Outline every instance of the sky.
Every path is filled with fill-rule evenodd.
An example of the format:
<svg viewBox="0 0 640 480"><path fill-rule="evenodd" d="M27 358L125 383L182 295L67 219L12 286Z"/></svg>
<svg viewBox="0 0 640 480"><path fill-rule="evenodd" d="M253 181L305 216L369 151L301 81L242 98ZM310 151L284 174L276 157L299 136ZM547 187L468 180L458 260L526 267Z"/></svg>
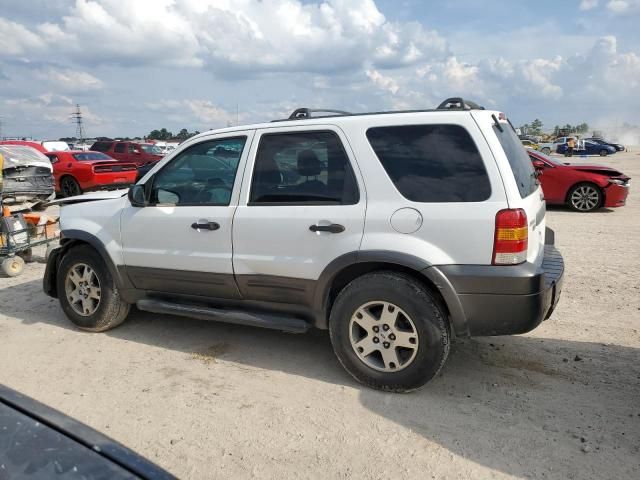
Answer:
<svg viewBox="0 0 640 480"><path fill-rule="evenodd" d="M586 122L593 126L640 124L640 0L322 0L0 0L0 135L57 138L76 134L71 114L76 103L81 106L87 136L141 136L163 127L177 133L182 127L192 131L285 118L297 107L341 109L354 112L432 108L449 96L462 96L490 108L505 111L516 126L540 118L548 130L557 124Z"/></svg>

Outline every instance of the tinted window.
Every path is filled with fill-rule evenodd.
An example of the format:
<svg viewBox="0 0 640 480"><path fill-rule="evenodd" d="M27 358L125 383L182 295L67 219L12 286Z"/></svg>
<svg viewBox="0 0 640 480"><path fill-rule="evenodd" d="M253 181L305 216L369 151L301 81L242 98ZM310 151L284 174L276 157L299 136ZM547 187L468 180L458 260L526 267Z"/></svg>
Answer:
<svg viewBox="0 0 640 480"><path fill-rule="evenodd" d="M95 152L86 152L84 153L77 153L72 156L78 161L104 160L114 160L107 155L103 153Z"/></svg>
<svg viewBox="0 0 640 480"><path fill-rule="evenodd" d="M367 136L372 147L384 168L396 187L404 197L415 202L474 202L486 200L490 196L491 188L481 155L468 132L463 127L456 125L416 125L412 126L378 127L367 130Z"/></svg>
<svg viewBox="0 0 640 480"><path fill-rule="evenodd" d="M523 199L538 189L538 184L533 166L526 151L521 144L512 128L506 124L501 124L502 131L494 124L493 129L498 138L507 157L514 175L519 192Z"/></svg>
<svg viewBox="0 0 640 480"><path fill-rule="evenodd" d="M57 163L58 161L57 155L48 153L45 155L48 157L52 164Z"/></svg>
<svg viewBox="0 0 640 480"><path fill-rule="evenodd" d="M262 135L256 158L250 196L250 204L356 204L359 198L356 181L347 156L339 139L333 132L320 131Z"/></svg>
<svg viewBox="0 0 640 480"><path fill-rule="evenodd" d="M237 137L203 142L193 146L181 153L155 175L151 195L151 203L178 205L229 205L238 165L247 137Z"/></svg>
<svg viewBox="0 0 640 480"><path fill-rule="evenodd" d="M114 152L117 153L124 153L125 151L126 144L124 143L118 143L115 145Z"/></svg>
<svg viewBox="0 0 640 480"><path fill-rule="evenodd" d="M91 150L95 151L104 152L108 151L112 143L108 142L97 142L92 145Z"/></svg>

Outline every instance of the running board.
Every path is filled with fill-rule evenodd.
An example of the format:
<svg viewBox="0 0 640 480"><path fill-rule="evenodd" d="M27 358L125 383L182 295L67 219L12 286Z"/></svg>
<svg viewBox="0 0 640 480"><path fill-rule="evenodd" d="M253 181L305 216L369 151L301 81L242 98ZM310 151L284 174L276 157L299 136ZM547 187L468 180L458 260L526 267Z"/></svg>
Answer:
<svg viewBox="0 0 640 480"><path fill-rule="evenodd" d="M224 309L173 303L167 301L152 299L143 299L136 302L137 309L154 313L182 316L203 320L214 321L272 329L294 333L304 333L309 329L310 324L301 319L289 316L269 313L258 313L236 310Z"/></svg>

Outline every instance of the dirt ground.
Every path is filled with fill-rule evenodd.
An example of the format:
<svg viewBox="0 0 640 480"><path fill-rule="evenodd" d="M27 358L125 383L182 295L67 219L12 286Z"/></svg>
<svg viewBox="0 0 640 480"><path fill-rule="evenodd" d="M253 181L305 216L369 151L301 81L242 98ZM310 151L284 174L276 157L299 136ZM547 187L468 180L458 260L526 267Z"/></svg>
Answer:
<svg viewBox="0 0 640 480"><path fill-rule="evenodd" d="M640 479L640 196L635 183L640 180L640 150L603 159L574 160L615 165L634 179L627 207L588 214L574 213L562 208L550 208L546 219L567 262L562 300L552 318L528 335L454 341L450 357L441 374L423 390L405 395L379 393L356 384L340 367L324 331L298 335L135 312L124 325L104 335L79 332L67 321L56 302L41 293L42 262L29 264L21 278L0 278L0 382L84 422L128 446L182 478L363 478L388 479L411 478L464 479L497 478Z"/></svg>

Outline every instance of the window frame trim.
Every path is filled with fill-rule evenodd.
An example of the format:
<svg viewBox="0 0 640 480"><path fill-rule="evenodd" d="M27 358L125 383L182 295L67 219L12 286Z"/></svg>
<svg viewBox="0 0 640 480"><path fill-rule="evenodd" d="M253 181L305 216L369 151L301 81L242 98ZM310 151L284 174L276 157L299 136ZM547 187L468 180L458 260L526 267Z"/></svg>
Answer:
<svg viewBox="0 0 640 480"><path fill-rule="evenodd" d="M176 151L174 155L155 172L152 177L145 182L145 189L148 203L146 207L200 207L227 207L231 206L233 199L235 190L238 185L238 175L244 156L246 157L249 148L250 148L253 136L249 130L236 135L197 139L202 141L193 142L185 146L185 148ZM194 147L204 143L229 140L234 140L236 139L244 139L245 141L235 172L233 184L230 190L230 194L228 203L195 203L191 202L178 204L166 203L150 203L151 197L157 176L164 170L182 156L182 154ZM240 184L242 183L242 179L240 179Z"/></svg>
<svg viewBox="0 0 640 480"><path fill-rule="evenodd" d="M305 128L290 128L285 127L281 130L271 131L267 129L258 132L259 138L254 151L252 152L251 173L249 180L248 179L246 205L249 207L274 207L278 206L301 207L324 206L349 206L358 205L362 199L361 189L354 165L355 160L350 157L340 134L333 125L316 125ZM254 184L256 166L258 154L264 137L287 135L296 135L313 134L316 133L328 133L334 136L338 142L353 177L356 193L355 201L351 203L339 203L331 201L293 202L259 202L251 201L251 196Z"/></svg>

